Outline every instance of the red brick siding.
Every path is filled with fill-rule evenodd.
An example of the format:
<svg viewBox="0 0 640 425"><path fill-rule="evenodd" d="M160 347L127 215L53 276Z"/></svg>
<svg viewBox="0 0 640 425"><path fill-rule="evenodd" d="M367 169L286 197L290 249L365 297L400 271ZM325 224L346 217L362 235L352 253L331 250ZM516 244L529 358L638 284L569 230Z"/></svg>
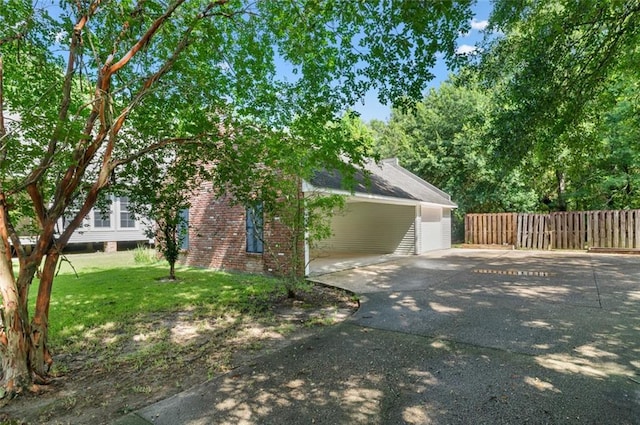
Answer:
<svg viewBox="0 0 640 425"><path fill-rule="evenodd" d="M192 204L189 211L189 247L184 261L186 265L210 268L281 275L289 272L290 268L289 260L291 252L287 229L279 221L278 217L265 217L264 230L264 253L246 253L246 211L244 206L231 204L229 197L217 197L210 183L206 183L192 200ZM304 256L304 241L300 242L299 255Z"/></svg>
<svg viewBox="0 0 640 425"><path fill-rule="evenodd" d="M287 226L282 224L277 215L273 217L265 217L265 224L264 235L265 243L264 256L265 266L268 272L278 275L288 275L291 270L292 248L291 235L291 231ZM304 259L304 242L302 241L298 247L298 255ZM304 270L299 270L300 274L304 274Z"/></svg>

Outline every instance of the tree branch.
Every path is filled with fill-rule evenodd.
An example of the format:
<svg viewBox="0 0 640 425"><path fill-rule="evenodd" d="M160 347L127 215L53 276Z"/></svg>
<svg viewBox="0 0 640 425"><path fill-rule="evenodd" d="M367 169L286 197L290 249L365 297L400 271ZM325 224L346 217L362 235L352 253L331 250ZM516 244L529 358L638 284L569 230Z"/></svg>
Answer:
<svg viewBox="0 0 640 425"><path fill-rule="evenodd" d="M38 188L36 183L30 183L26 188L29 195L31 199L33 204L33 208L37 219L40 226L43 226L46 218L46 211L41 192Z"/></svg>
<svg viewBox="0 0 640 425"><path fill-rule="evenodd" d="M148 77L140 90L129 104L124 108L116 119L110 131L109 139L103 159L103 166L107 164L111 159L113 150L117 140L117 136L131 110L138 104L139 104L154 84L170 71L182 53L189 45L190 36L199 21L209 16L209 12L215 7L225 4L228 0L219 0L210 3L198 14L191 25L185 29L180 41L170 56L157 72ZM137 45L141 47L146 43L139 45L149 33L149 30L129 52L126 56L117 63L113 65L112 69L118 70L118 64L124 60L130 52L132 57L139 49L135 50ZM144 149L137 154L132 155L138 157L152 151L161 148L153 146L151 150ZM150 39L153 34L150 34L146 42ZM153 33L157 32L157 27Z"/></svg>
<svg viewBox="0 0 640 425"><path fill-rule="evenodd" d="M26 22L24 22L23 29L17 33L10 36L8 36L4 38L0 38L0 47L4 44L10 43L15 41L22 40L25 36L27 32L29 26L28 24L33 20L33 16L31 14Z"/></svg>
<svg viewBox="0 0 640 425"><path fill-rule="evenodd" d="M94 14L101 2L100 0L96 0L90 6L87 12L80 17L74 28L72 40L70 45L68 61L63 85L62 98L58 115L58 120L53 135L48 144L47 150L40 163L25 179L25 184L30 193L38 188L33 189L49 167L57 150L58 138L59 133L67 118L71 100L72 81L75 70L75 62L82 39L82 31L88 22L89 18Z"/></svg>
<svg viewBox="0 0 640 425"><path fill-rule="evenodd" d="M0 164L1 166L6 159L7 153L7 145L4 141L6 134L6 130L4 118L4 90L3 67L3 59L0 54ZM2 175L0 175L0 188L3 182Z"/></svg>
<svg viewBox="0 0 640 425"><path fill-rule="evenodd" d="M105 81L109 81L110 77L128 63L143 47L149 43L151 39L161 27L169 18L181 4L182 4L187 0L178 0L171 4L167 9L163 15L156 19L145 33L130 49L122 58L112 65L111 64L114 54L110 55L105 64L102 72Z"/></svg>
<svg viewBox="0 0 640 425"><path fill-rule="evenodd" d="M212 137L214 135L207 133L201 133L201 134L191 137L170 138L159 141L150 145L143 149L142 149L135 153L123 158L116 160L112 162L113 168L130 163L149 153L156 151L172 144L179 145L185 145L198 142L206 138Z"/></svg>
<svg viewBox="0 0 640 425"><path fill-rule="evenodd" d="M80 224L85 215L89 213L97 200L99 192L109 184L111 174L116 167L129 162L172 143L192 143L205 136L199 135L194 137L165 139L117 161L111 159L120 132L129 113L144 97L159 79L169 71L189 44L189 37L199 21L205 18L214 7L225 4L229 0L219 0L208 4L194 19L191 25L185 29L180 42L172 54L157 72L147 78L137 95L122 111L114 123L105 119L110 100L111 78L131 60L152 38L185 0L178 0L169 6L163 15L156 19L145 33L121 59L112 65L113 54L106 60L99 73L95 91L92 110L88 117L83 131L85 138L80 140L74 151L75 163L68 168L56 189L53 205L49 206L49 216L57 216L66 207L89 166L105 140L109 140L102 157L102 163L98 176L78 213L65 230L58 240L62 245L66 243L73 232ZM101 125L97 135L92 135L95 123L99 118ZM78 22L77 28L85 26L89 13ZM36 195L36 189L33 185L30 193L33 199ZM98 1L92 4L97 7Z"/></svg>
<svg viewBox="0 0 640 425"><path fill-rule="evenodd" d="M9 237L8 224L10 220L8 218L8 208L5 197L4 193L0 192L0 235L1 241L0 241L3 245L3 253L6 257L1 260L4 261L8 261L11 265L11 249L9 243Z"/></svg>

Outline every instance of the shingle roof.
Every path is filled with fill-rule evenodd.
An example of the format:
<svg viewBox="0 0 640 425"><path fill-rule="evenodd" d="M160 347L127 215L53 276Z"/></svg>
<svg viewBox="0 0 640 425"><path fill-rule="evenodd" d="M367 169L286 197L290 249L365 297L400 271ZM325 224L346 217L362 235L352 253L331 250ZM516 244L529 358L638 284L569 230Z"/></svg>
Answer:
<svg viewBox="0 0 640 425"><path fill-rule="evenodd" d="M370 173L368 179L363 172L358 170L355 176L356 183L353 189L357 193L382 196L426 202L446 206L457 207L449 195L400 166L396 158L383 160L378 163L371 161L365 165L364 169ZM336 171L320 170L315 173L310 182L314 187L336 190L345 190L342 175Z"/></svg>

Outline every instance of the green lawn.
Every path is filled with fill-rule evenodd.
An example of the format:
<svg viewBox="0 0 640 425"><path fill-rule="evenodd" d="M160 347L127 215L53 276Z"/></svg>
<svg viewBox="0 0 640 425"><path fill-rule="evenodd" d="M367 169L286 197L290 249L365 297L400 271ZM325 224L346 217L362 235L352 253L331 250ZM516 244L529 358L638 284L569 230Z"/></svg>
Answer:
<svg viewBox="0 0 640 425"><path fill-rule="evenodd" d="M233 274L200 269L180 268L176 271L180 282L166 282L161 279L168 275L168 266L165 262L143 265L135 264L132 251L115 253L77 254L67 256L76 271L77 277L69 264L63 262L59 273L54 282L49 318L50 322L49 333L50 345L58 351L75 351L73 347L83 349L99 329L127 333L127 328L140 318L175 311L190 311L197 315L218 315L248 313L267 307L269 298L282 292L277 280L265 277L242 274ZM35 281L31 291L31 303L35 303L38 282ZM96 338L94 343L98 344L100 339Z"/></svg>
<svg viewBox="0 0 640 425"><path fill-rule="evenodd" d="M281 347L293 333L309 334L306 328L333 324L353 304L348 295L309 285L297 285L298 300L287 299L284 285L277 279L252 275L227 273L182 267L177 270L178 283L162 281L168 274L168 265L151 258L147 264L135 263L135 252L76 254L68 256L78 274L64 261L54 283L50 308L49 347L54 360L50 374L55 384L42 402L34 403L32 398L20 398L8 417L22 418L15 423L91 423L99 413L100 422L113 420L156 399L165 398L252 360L262 353ZM31 304L35 303L38 281L31 288Z"/></svg>

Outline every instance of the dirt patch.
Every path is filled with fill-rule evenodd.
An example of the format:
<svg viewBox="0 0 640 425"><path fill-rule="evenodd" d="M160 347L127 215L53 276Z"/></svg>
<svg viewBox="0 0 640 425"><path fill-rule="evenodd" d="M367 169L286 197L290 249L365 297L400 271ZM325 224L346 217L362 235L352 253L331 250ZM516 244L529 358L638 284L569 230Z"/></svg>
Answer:
<svg viewBox="0 0 640 425"><path fill-rule="evenodd" d="M39 394L23 394L11 401L0 401L0 424L13 425L58 424L107 424L122 416L238 367L317 331L319 327L338 323L352 314L359 305L350 293L319 285L313 285L295 299L280 298L255 307L259 312L213 317L208 317L197 311L184 311L141 317L129 329L107 328L95 329L95 335L102 344L74 354L54 355L55 365L53 381Z"/></svg>

